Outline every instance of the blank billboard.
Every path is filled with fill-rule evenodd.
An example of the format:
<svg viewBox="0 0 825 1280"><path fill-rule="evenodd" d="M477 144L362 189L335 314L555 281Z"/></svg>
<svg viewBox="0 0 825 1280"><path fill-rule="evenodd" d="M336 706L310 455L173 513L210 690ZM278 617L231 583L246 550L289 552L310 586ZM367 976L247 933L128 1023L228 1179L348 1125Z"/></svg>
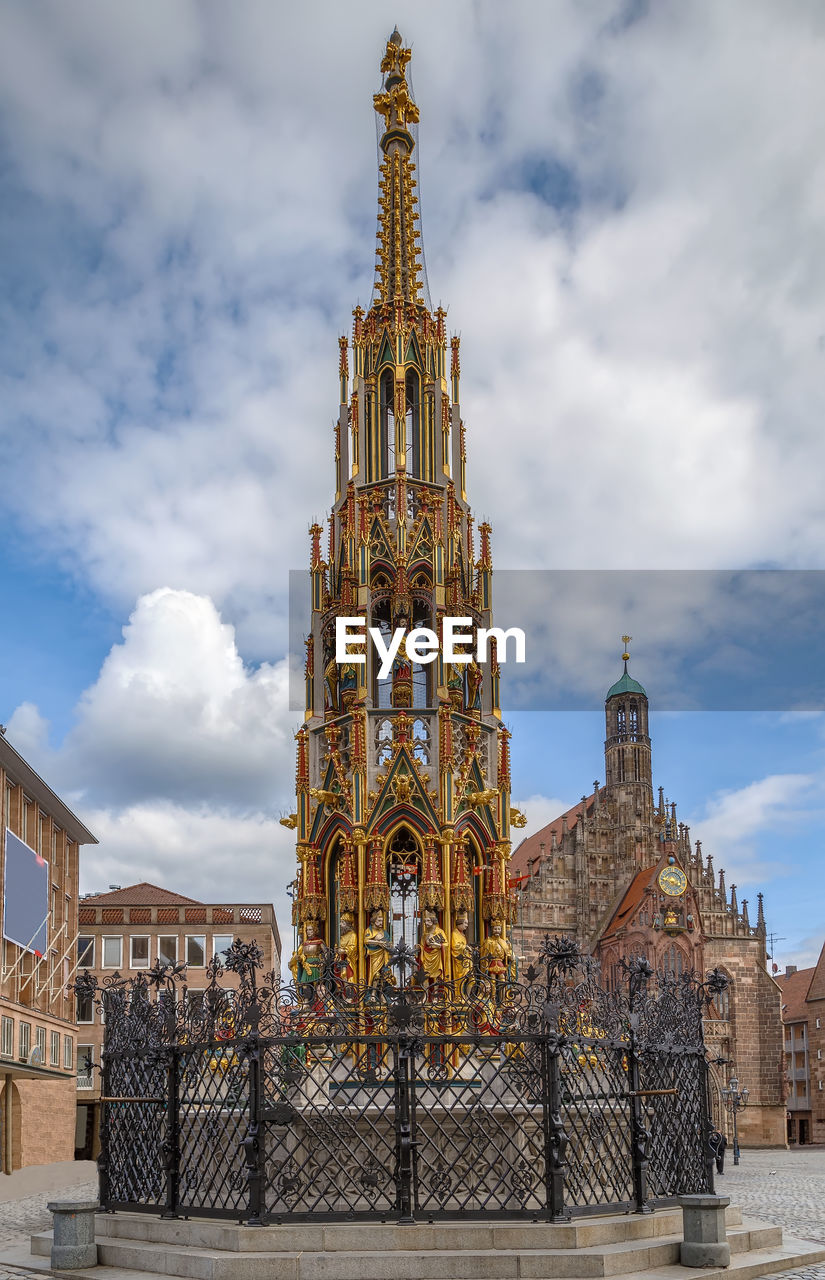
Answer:
<svg viewBox="0 0 825 1280"><path fill-rule="evenodd" d="M47 862L13 833L7 830L5 840L5 859L3 933L5 938L38 955L44 955L48 946L47 925L49 910L49 878Z"/></svg>

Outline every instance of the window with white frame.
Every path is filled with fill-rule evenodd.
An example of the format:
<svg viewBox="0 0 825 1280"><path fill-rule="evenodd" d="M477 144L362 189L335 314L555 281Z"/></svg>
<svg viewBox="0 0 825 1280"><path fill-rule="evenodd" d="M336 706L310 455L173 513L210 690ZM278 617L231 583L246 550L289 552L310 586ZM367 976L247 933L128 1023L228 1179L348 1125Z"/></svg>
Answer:
<svg viewBox="0 0 825 1280"><path fill-rule="evenodd" d="M51 1031L50 1036L50 1066L59 1067L60 1063L60 1033L57 1031Z"/></svg>
<svg viewBox="0 0 825 1280"><path fill-rule="evenodd" d="M186 993L186 1008L190 1016L197 1017L203 1013L205 991L201 989L193 989L189 988Z"/></svg>
<svg viewBox="0 0 825 1280"><path fill-rule="evenodd" d="M94 1046L90 1044L78 1044L77 1059L77 1089L90 1089L94 1087Z"/></svg>
<svg viewBox="0 0 825 1280"><path fill-rule="evenodd" d="M78 968L94 968L94 935L80 935L78 938Z"/></svg>
<svg viewBox="0 0 825 1280"><path fill-rule="evenodd" d="M0 1024L0 1055L4 1058L12 1058L14 1053L14 1021L12 1017L2 1015L2 1020Z"/></svg>
<svg viewBox="0 0 825 1280"><path fill-rule="evenodd" d="M132 936L130 939L130 968L142 968L149 967L150 960L149 951L149 943L150 941L148 936Z"/></svg>
<svg viewBox="0 0 825 1280"><path fill-rule="evenodd" d="M94 1022L94 1009L92 995L86 992L81 993L79 992L76 998L77 1003L76 1012L76 1022L79 1024L89 1024Z"/></svg>
<svg viewBox="0 0 825 1280"><path fill-rule="evenodd" d="M226 957L222 953L231 948L234 939L232 934L214 934L212 940L212 957L220 959L221 963L225 963Z"/></svg>
<svg viewBox="0 0 825 1280"><path fill-rule="evenodd" d="M102 967L119 969L122 965L122 936L104 936L102 940L103 946L103 952Z"/></svg>
<svg viewBox="0 0 825 1280"><path fill-rule="evenodd" d="M185 939L185 956L187 966L196 968L204 967L205 963L206 943L206 935L187 935Z"/></svg>
<svg viewBox="0 0 825 1280"><path fill-rule="evenodd" d="M157 940L158 946L158 954L161 964L166 965L176 965L178 953L178 939L177 935L160 935Z"/></svg>
<svg viewBox="0 0 825 1280"><path fill-rule="evenodd" d="M64 1035L63 1040L63 1063L64 1069L71 1069L73 1064L73 1043L71 1035Z"/></svg>
<svg viewBox="0 0 825 1280"><path fill-rule="evenodd" d="M41 1026L36 1026L35 1046L39 1054L40 1062L44 1066L46 1062L46 1028Z"/></svg>
<svg viewBox="0 0 825 1280"><path fill-rule="evenodd" d="M28 1059L31 1049L31 1023L21 1021L19 1025L19 1057L22 1061Z"/></svg>

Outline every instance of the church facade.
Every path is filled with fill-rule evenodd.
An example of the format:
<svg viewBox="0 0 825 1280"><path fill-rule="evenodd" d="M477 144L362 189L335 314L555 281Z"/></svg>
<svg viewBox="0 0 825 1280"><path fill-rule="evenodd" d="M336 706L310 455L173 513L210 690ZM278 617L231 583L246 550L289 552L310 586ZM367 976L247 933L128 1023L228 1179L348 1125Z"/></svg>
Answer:
<svg viewBox="0 0 825 1280"><path fill-rule="evenodd" d="M395 30L381 62L382 85L373 102L381 122L376 278L370 307L353 312L352 344L340 338L339 412L334 434L335 496L326 531L311 527L311 630L306 642L305 721L297 736L297 811L282 821L296 829L299 868L294 902L295 950L290 969L304 991L317 979L323 958L333 954L341 977L368 988L390 979L389 952L402 940L429 981L456 983L468 972L471 946L477 946L489 972L506 972L512 965L507 867L511 849L508 733L501 722L495 642L491 641L486 661L446 662L442 647L431 662L402 646L386 672L374 643L349 642L346 661L338 661L336 622L359 617L385 639L427 627L441 639L447 618L467 619L474 638L490 623L491 527L474 523L465 485L466 445L459 398L459 338L447 336L445 310L431 308L422 258L413 156L418 112L405 76L410 53Z"/></svg>
<svg viewBox="0 0 825 1280"><path fill-rule="evenodd" d="M734 1075L751 1090L748 1106L737 1119L742 1144L783 1145L785 1141L784 1070L780 988L767 971L765 922L761 892L753 924L747 900L738 901L736 885L727 886L724 869L715 870L711 853L705 856L698 840L692 845L689 828L677 819L676 803L666 803L661 786L654 796L648 699L643 686L629 674L626 652L622 676L608 691L605 702L604 786L596 782L579 803L521 843L512 856L510 877L519 883L520 899L513 941L521 963L533 961L545 932L570 935L600 961L605 979L611 982L623 957L644 956L656 971L705 973L717 967L730 978L730 987L715 1000L705 1025L715 1122L723 1128L726 1120L720 1091Z"/></svg>

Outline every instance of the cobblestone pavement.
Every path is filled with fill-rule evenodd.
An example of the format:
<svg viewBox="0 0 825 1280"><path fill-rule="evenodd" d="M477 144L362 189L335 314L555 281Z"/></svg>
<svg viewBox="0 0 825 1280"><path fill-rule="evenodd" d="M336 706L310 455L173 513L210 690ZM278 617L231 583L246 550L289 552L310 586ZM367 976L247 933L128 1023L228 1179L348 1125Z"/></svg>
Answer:
<svg viewBox="0 0 825 1280"><path fill-rule="evenodd" d="M46 1207L48 1203L62 1198L68 1200L97 1199L98 1185L95 1179L90 1181L73 1185L64 1191L55 1191L35 1194L0 1204L0 1248L27 1242L30 1234L51 1228L51 1216ZM0 1263L0 1280L6 1280L7 1276L14 1276L19 1280L22 1273L18 1271L6 1271Z"/></svg>
<svg viewBox="0 0 825 1280"><path fill-rule="evenodd" d="M732 1157L726 1160L725 1173L716 1180L717 1193L727 1195L746 1212L780 1225L791 1235L825 1243L825 1146L784 1151L744 1151L738 1168L733 1166ZM55 1192L30 1196L0 1205L0 1248L25 1241L32 1232L49 1229L51 1224L46 1202L59 1198L94 1198L97 1194L96 1180L70 1187L65 1193ZM782 1280L825 1280L825 1263L781 1273ZM0 1280L42 1280L42 1274L4 1267L0 1263Z"/></svg>

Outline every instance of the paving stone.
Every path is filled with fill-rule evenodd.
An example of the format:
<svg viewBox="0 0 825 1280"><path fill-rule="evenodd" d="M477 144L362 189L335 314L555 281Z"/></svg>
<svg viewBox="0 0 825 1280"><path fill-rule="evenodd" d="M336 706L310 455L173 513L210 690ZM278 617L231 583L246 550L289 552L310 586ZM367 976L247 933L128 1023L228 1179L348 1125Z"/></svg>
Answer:
<svg viewBox="0 0 825 1280"><path fill-rule="evenodd" d="M743 1151L739 1167L733 1166L729 1147L725 1174L716 1178L716 1193L730 1197L732 1204L741 1206L745 1213L781 1226L791 1235L825 1243L825 1146L793 1150ZM51 1200L93 1198L97 1193L97 1183L93 1181L66 1187L65 1192L53 1191L6 1202L0 1205L0 1247L26 1242L32 1233L50 1229L51 1217L45 1205ZM776 1274L778 1280L825 1280L825 1263ZM0 1265L0 1280L42 1280L42 1274Z"/></svg>

